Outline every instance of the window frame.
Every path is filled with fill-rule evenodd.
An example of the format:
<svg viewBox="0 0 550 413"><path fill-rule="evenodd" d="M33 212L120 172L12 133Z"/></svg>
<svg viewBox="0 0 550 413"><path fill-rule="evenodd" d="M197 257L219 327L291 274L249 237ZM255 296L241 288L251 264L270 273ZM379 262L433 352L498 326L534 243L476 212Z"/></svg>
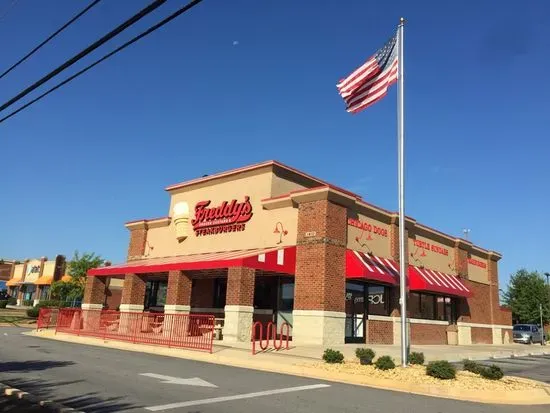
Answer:
<svg viewBox="0 0 550 413"><path fill-rule="evenodd" d="M456 322L457 314L457 298L452 296L419 291L409 292L409 304L413 299L413 294L418 297L418 304L419 314L409 314L409 317L423 320L444 321L453 324ZM422 312L422 297L430 297L433 303L432 317L430 318L423 317ZM437 302L438 297L443 298L443 320L441 320L437 317L439 316ZM446 298L450 299L450 303L445 302ZM450 314L448 314L448 309L450 309Z"/></svg>

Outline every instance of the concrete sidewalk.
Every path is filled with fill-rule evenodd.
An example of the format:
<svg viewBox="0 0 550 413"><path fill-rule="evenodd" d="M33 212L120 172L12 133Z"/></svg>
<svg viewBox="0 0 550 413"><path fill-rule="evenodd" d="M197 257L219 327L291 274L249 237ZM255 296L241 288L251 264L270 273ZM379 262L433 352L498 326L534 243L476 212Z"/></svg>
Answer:
<svg viewBox="0 0 550 413"><path fill-rule="evenodd" d="M459 346L443 345L415 345L411 346L411 352L420 352L424 353L426 361L441 360L446 360L454 362L466 359L479 360L486 360L492 358L505 358L523 356L550 354L550 346L514 344L502 345L463 345ZM355 359L355 348L370 348L375 351L377 356L389 355L396 360L400 360L400 345L347 344L343 345L331 346L331 348L342 352L346 359ZM320 360L325 348L320 346L302 346L292 347L292 341L289 350L271 351L270 354L282 356L291 356L310 359ZM251 351L251 343L236 343L226 344L220 341L218 347L227 347ZM256 343L256 348L259 349L259 343Z"/></svg>

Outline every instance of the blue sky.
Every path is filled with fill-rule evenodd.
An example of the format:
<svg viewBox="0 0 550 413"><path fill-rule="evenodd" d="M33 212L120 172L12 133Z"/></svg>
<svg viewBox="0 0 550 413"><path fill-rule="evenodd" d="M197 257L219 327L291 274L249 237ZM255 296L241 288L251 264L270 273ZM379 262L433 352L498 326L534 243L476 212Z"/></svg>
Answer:
<svg viewBox="0 0 550 413"><path fill-rule="evenodd" d="M550 272L548 248L550 188L548 181L550 90L548 75L550 39L543 27L550 5L540 0L514 4L489 1L442 2L438 1L302 1L206 0L197 8L0 126L1 151L0 256L8 258L71 255L74 250L93 251L116 262L126 258L128 235L122 223L132 219L165 215L169 205L165 185L273 158L361 194L367 201L396 210L396 87L383 100L355 117L346 113L334 84L361 63L391 36L400 16L407 17L405 40L406 102L406 214L457 237L466 226L474 243L501 252L500 277L506 283L510 273L521 267ZM79 22L0 82L0 98L3 102L148 3L144 0L130 2L105 0ZM87 1L57 0L52 8L49 2L21 0L0 21L0 37L4 39L0 66L7 67L86 5ZM168 4L76 67L81 67L184 3L180 0L168 0ZM10 2L0 0L0 16Z"/></svg>

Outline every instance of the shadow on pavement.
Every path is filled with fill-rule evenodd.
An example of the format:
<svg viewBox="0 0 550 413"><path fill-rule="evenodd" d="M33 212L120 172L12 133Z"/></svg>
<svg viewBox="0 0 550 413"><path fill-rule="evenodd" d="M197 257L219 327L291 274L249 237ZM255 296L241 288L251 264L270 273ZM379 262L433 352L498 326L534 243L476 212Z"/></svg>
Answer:
<svg viewBox="0 0 550 413"><path fill-rule="evenodd" d="M34 360L29 360L22 362L17 361L11 362L0 362L0 372L27 372L40 370L44 370L52 368L69 366L75 364L74 362L70 361L56 361Z"/></svg>
<svg viewBox="0 0 550 413"><path fill-rule="evenodd" d="M44 400L54 401L77 410L82 410L88 413L97 413L102 412L109 413L141 408L142 406L123 401L123 397L101 397L99 393L95 392L91 392L68 397L60 398L54 397L54 389L73 384L84 381L83 380L69 381L52 381L36 379L29 380L23 379L12 379L7 383L3 383L27 392ZM3 410L0 402L0 412L5 412L12 411L12 412L27 411L18 409L10 410Z"/></svg>

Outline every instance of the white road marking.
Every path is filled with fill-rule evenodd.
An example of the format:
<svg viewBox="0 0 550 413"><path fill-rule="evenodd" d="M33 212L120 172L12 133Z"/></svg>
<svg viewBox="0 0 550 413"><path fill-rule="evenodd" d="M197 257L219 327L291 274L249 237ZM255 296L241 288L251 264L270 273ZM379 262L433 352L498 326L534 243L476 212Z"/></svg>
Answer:
<svg viewBox="0 0 550 413"><path fill-rule="evenodd" d="M242 394L237 395L212 398L191 401L174 403L162 405L147 407L146 410L153 411L161 411L178 408L209 404L224 402L229 401L247 399L265 396L301 391L318 389L330 387L330 385L324 384L317 384L313 385L310 385L286 388Z"/></svg>
<svg viewBox="0 0 550 413"><path fill-rule="evenodd" d="M162 383L169 384L177 384L194 386L205 387L209 387L216 388L219 387L202 379L197 377L191 378L186 378L188 379L182 378L162 375L151 373L141 373L140 375L144 376L158 379L162 380Z"/></svg>

